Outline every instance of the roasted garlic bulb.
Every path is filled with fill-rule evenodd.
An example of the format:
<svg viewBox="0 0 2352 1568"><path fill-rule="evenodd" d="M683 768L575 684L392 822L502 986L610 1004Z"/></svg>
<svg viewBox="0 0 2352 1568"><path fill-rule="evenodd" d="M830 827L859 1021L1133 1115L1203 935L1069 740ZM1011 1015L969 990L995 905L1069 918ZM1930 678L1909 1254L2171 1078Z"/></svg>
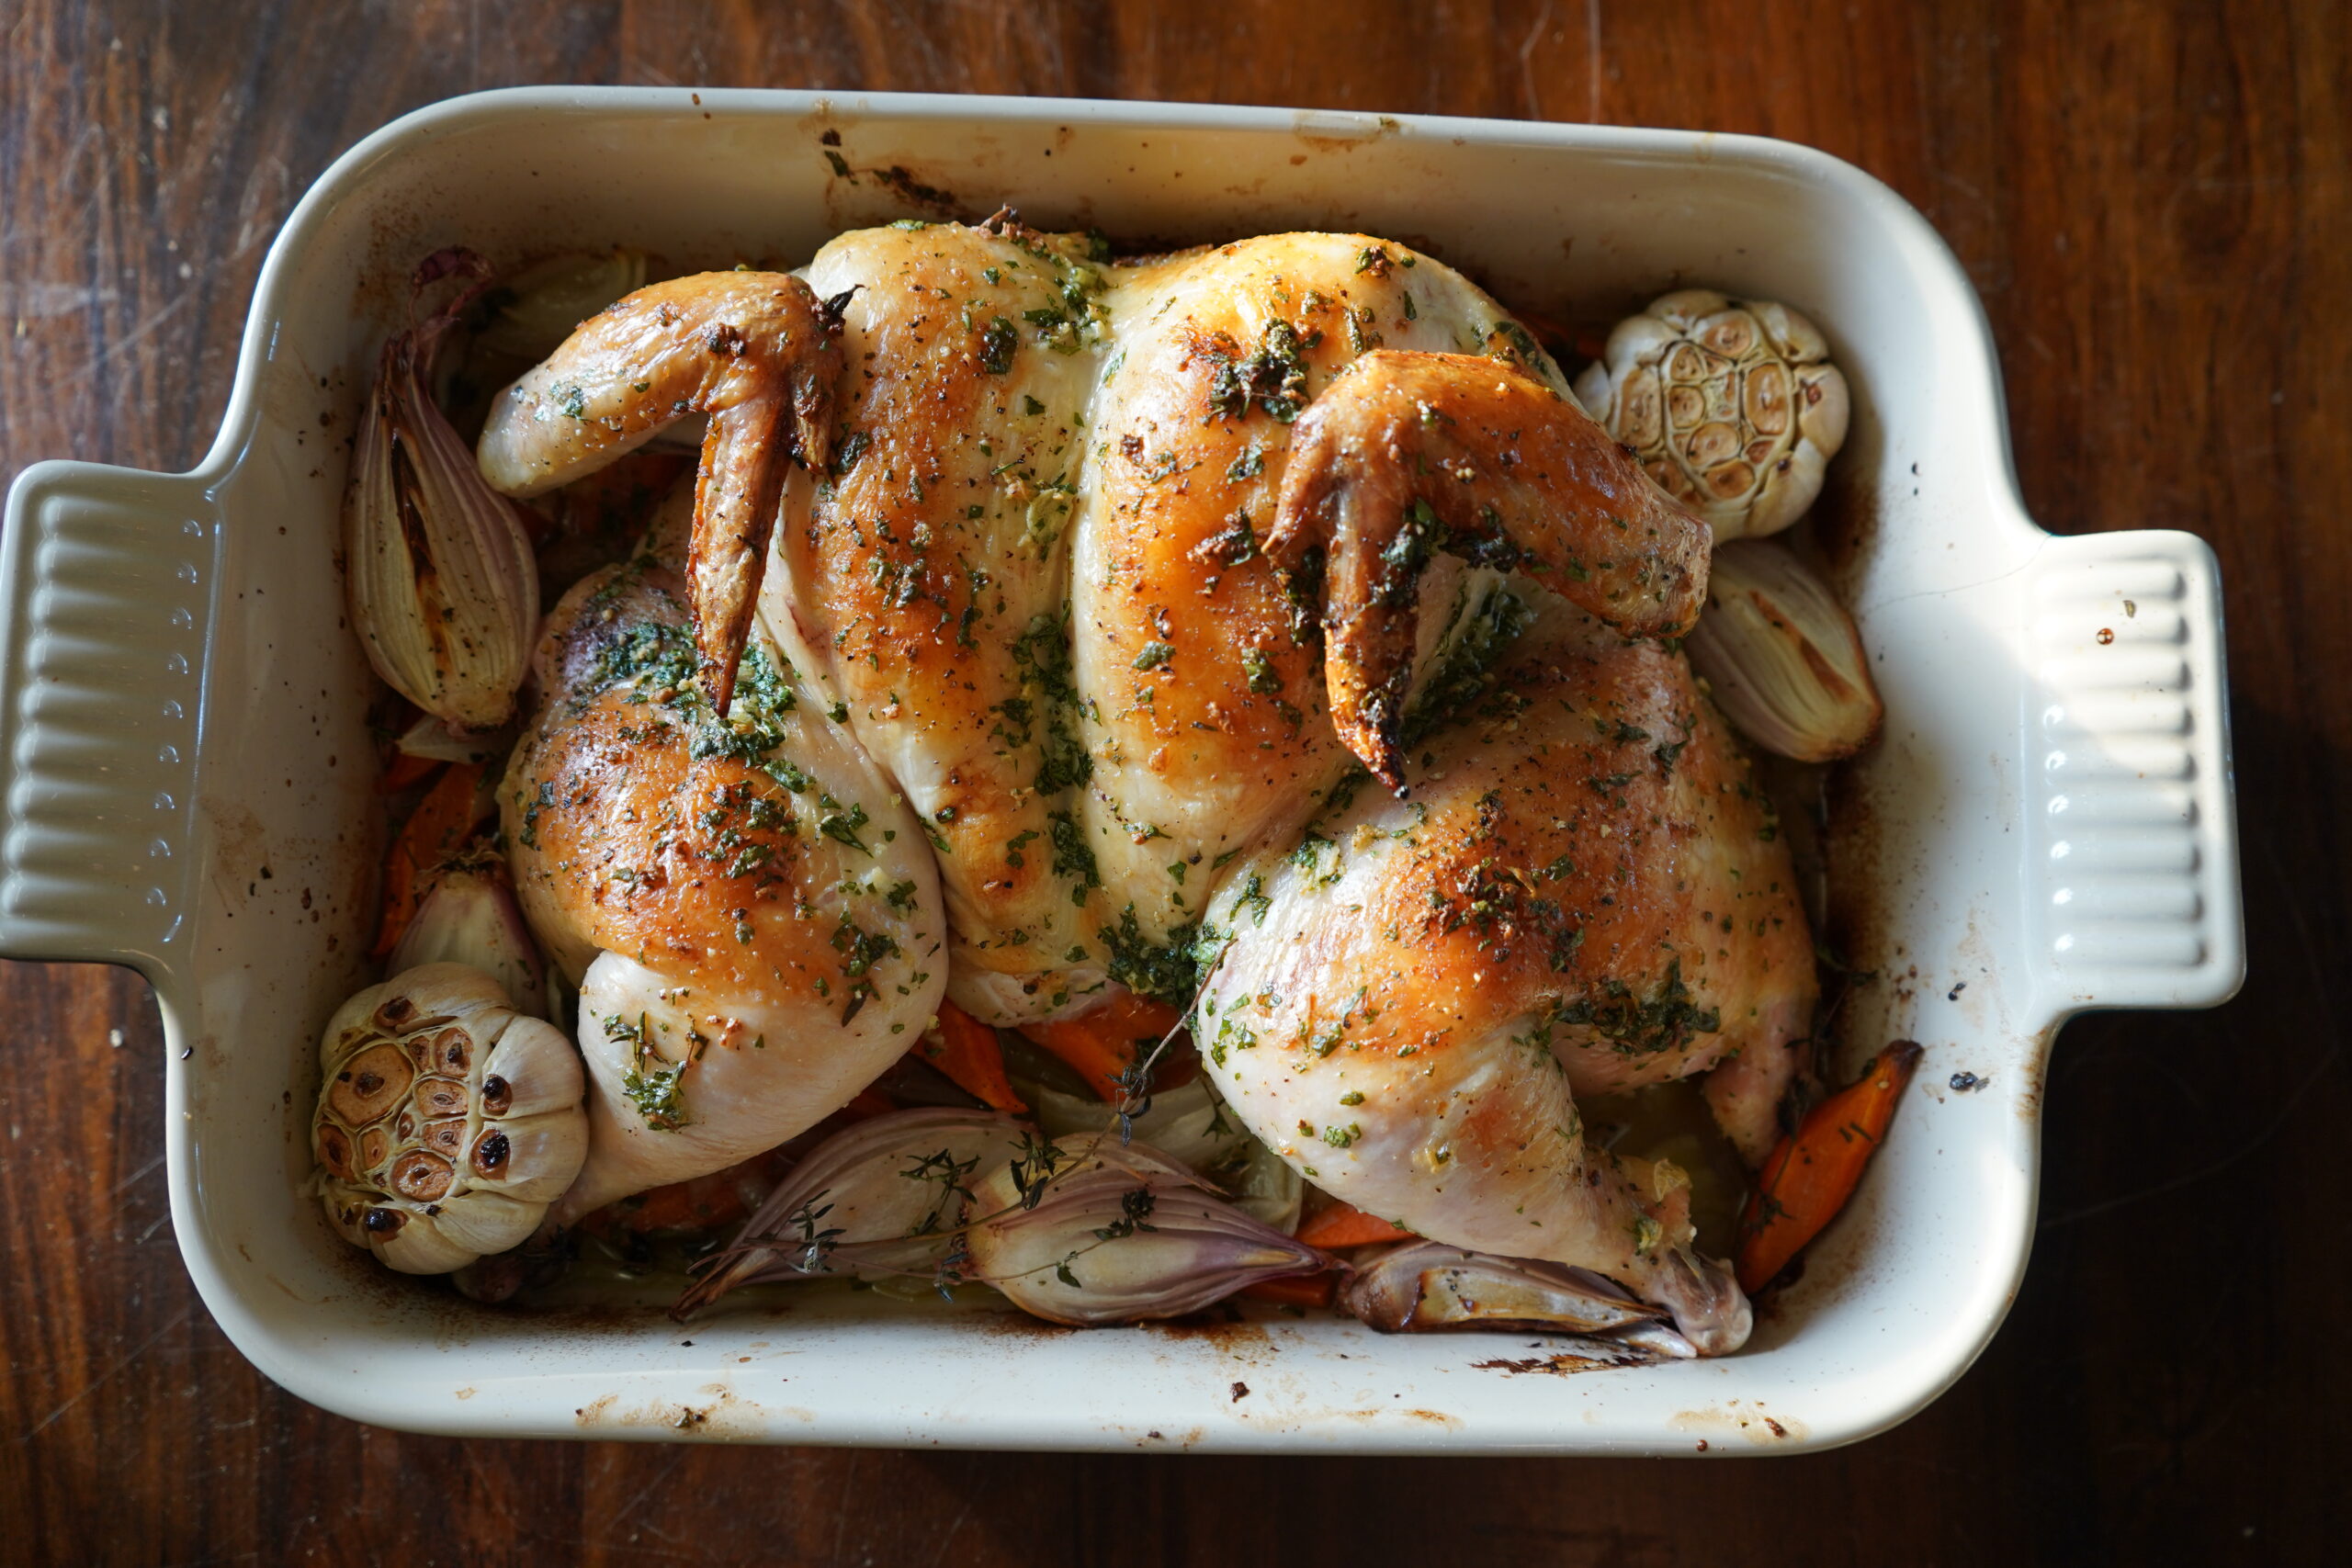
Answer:
<svg viewBox="0 0 2352 1568"><path fill-rule="evenodd" d="M424 964L353 996L329 1021L321 1042L322 1080L311 1127L320 1197L336 1232L399 1272L444 1273L526 1240L579 1170L588 1145L580 1057L571 1040L550 1024L519 1014L494 979L465 964Z"/></svg>
<svg viewBox="0 0 2352 1568"><path fill-rule="evenodd" d="M1712 524L1717 541L1776 533L1800 518L1820 492L1826 463L1845 443L1849 412L1846 379L1827 357L1827 344L1808 320L1776 302L1734 300L1712 290L1688 289L1665 295L1613 329L1602 360L1588 367L1573 385L1577 396L1592 417L1630 449L1657 483Z"/></svg>

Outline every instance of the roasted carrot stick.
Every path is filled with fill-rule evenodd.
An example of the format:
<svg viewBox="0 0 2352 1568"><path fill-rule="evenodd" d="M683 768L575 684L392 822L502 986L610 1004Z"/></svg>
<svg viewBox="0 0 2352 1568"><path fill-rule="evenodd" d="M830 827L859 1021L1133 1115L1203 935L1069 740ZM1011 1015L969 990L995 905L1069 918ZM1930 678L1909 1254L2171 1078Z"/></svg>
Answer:
<svg viewBox="0 0 2352 1568"><path fill-rule="evenodd" d="M1414 1238L1414 1234L1342 1202L1334 1201L1328 1207L1307 1217L1296 1234L1296 1239L1309 1246L1326 1249L1352 1247Z"/></svg>
<svg viewBox="0 0 2352 1568"><path fill-rule="evenodd" d="M643 1202L623 1215L623 1229L639 1233L719 1225L741 1219L746 1211L726 1188L709 1192L697 1191L695 1182L684 1182L651 1190L643 1195Z"/></svg>
<svg viewBox="0 0 2352 1568"><path fill-rule="evenodd" d="M597 1235L642 1234L667 1230L715 1229L740 1222L788 1169L792 1161L772 1149L722 1169L682 1182L659 1187L608 1206L587 1218L587 1228Z"/></svg>
<svg viewBox="0 0 2352 1568"><path fill-rule="evenodd" d="M1177 1010L1116 987L1103 1004L1075 1019L1022 1025L1021 1033L1079 1072L1105 1101L1117 1102L1125 1093L1117 1078L1131 1070L1136 1061L1182 1021Z"/></svg>
<svg viewBox="0 0 2352 1568"><path fill-rule="evenodd" d="M438 760L416 756L395 750L379 773L376 785L377 792L385 795L396 794L429 778L446 763Z"/></svg>
<svg viewBox="0 0 2352 1568"><path fill-rule="evenodd" d="M1253 1282L1236 1292L1239 1297L1303 1307L1328 1307L1334 1298L1336 1282L1334 1275L1328 1271L1319 1274L1287 1277Z"/></svg>
<svg viewBox="0 0 2352 1568"><path fill-rule="evenodd" d="M431 874L445 861L465 847L477 827L477 802L482 769L474 764L451 764L425 795L393 841L384 865L382 918L372 955L381 957L390 953L412 918L428 885Z"/></svg>
<svg viewBox="0 0 2352 1568"><path fill-rule="evenodd" d="M1753 1292L1772 1280L1835 1216L1851 1196L1870 1158L1882 1141L1923 1048L1908 1041L1894 1043L1871 1061L1858 1081L1818 1104L1765 1161L1743 1219L1736 1275L1742 1289Z"/></svg>
<svg viewBox="0 0 2352 1568"><path fill-rule="evenodd" d="M1017 1114L1028 1110L1009 1083L995 1030L944 1000L938 1010L938 1028L925 1034L914 1049L915 1053L957 1085L995 1110Z"/></svg>
<svg viewBox="0 0 2352 1568"><path fill-rule="evenodd" d="M900 1110L899 1102L880 1089L868 1086L850 1100L838 1114L858 1122Z"/></svg>

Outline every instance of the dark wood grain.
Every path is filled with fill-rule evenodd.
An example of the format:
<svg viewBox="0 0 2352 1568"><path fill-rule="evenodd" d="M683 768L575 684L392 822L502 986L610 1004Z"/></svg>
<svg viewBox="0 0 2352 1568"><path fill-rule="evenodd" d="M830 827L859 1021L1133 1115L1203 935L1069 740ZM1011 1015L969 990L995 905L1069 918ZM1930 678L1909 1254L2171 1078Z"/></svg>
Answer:
<svg viewBox="0 0 2352 1568"><path fill-rule="evenodd" d="M1745 0L1668 6L1558 0L1376 6L1167 4L760 5L120 4L11 0L0 11L0 472L62 455L173 470L193 463L218 425L257 264L289 205L338 151L400 111L471 87L544 81L875 87L1196 99L1709 127L1808 141L1883 176L1941 228L1984 296L2000 345L2025 496L2058 531L2177 525L2211 537L2224 561L2253 969L2244 996L2210 1015L2108 1014L2068 1028L2051 1075L2041 1238L2018 1308L1979 1367L1907 1427L1838 1454L1756 1464L1163 1460L453 1442L366 1430L303 1405L260 1379L213 1327L179 1265L164 1203L157 1015L136 979L96 968L0 968L6 1019L0 1137L0 1557L36 1562L1170 1563L1318 1560L1613 1564L2340 1562L2352 1370L2335 1333L2352 1285L2342 1160L2352 1104L2336 984L2352 972L2346 905L2352 846L2352 11L2339 2L2091 5Z"/></svg>

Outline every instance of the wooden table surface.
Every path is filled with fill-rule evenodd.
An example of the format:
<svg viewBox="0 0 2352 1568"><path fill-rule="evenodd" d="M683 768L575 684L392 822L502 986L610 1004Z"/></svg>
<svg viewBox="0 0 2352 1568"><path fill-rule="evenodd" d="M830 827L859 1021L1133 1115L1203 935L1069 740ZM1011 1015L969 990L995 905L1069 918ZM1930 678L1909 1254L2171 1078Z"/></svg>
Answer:
<svg viewBox="0 0 2352 1568"><path fill-rule="evenodd" d="M1941 229L1983 294L2001 349L2019 471L2030 511L2056 531L2182 526L2212 539L2225 569L2252 972L2244 994L2218 1012L2088 1017L2064 1031L2050 1081L2041 1237L2018 1306L1980 1365L1908 1426L1843 1452L1758 1463L1161 1459L446 1441L363 1428L300 1404L256 1375L213 1325L181 1268L166 1211L157 1011L140 980L100 967L0 967L8 1069L0 1078L1 1557L50 1562L1159 1563L1340 1560L1432 1562L2317 1562L2344 1536L2347 1359L2331 1327L2352 1299L2352 1213L2335 1161L2352 1106L2335 982L2352 975L2345 896L2352 851L2352 73L2342 0L2052 5L1870 0L1421 0L1416 4L665 4L593 0L561 6L8 0L0 10L0 474L58 455L168 470L191 465L218 428L255 269L288 209L334 154L397 113L469 89L536 81L828 86L1191 99L1713 128L1809 141L1883 177Z"/></svg>

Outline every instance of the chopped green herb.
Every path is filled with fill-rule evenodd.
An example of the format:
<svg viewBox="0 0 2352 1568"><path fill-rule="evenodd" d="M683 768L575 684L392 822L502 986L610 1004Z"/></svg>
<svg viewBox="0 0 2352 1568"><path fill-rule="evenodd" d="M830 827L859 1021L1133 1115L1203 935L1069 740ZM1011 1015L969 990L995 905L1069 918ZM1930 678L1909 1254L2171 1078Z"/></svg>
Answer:
<svg viewBox="0 0 2352 1568"><path fill-rule="evenodd" d="M991 374L1003 375L1010 372L1019 343L1018 331L1010 321L1000 315L993 318L982 336L980 348L982 367Z"/></svg>

